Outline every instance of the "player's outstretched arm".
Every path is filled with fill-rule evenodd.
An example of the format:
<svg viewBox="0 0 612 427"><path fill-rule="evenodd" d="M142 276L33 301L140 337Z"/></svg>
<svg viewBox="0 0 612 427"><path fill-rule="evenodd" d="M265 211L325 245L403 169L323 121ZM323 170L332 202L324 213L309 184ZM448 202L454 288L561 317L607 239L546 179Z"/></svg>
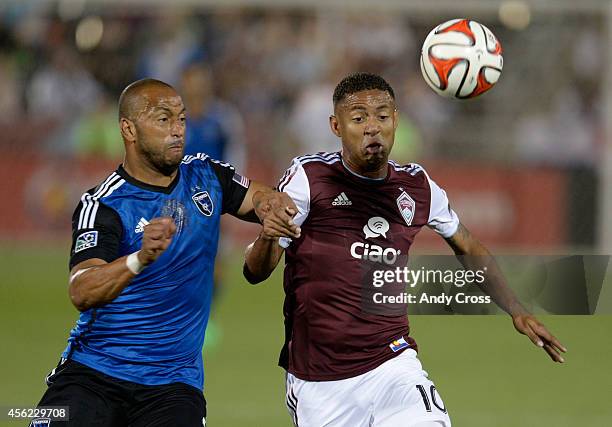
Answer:
<svg viewBox="0 0 612 427"><path fill-rule="evenodd" d="M524 308L511 289L507 286L505 278L491 253L460 223L457 231L450 237L445 239L453 250L464 267L472 270L485 269L487 279L479 286L486 294L490 295L497 304L512 317L513 323L517 331L528 336L533 343L546 351L553 361L564 363L561 352L566 352L566 348L553 336L541 322Z"/></svg>
<svg viewBox="0 0 612 427"><path fill-rule="evenodd" d="M155 261L169 246L176 230L176 226L171 218L154 218L144 229L141 249L136 253L122 257L109 263L99 258L92 258L75 265L70 274L69 295L73 304L79 311L83 311L106 304L115 299L134 277L138 273L148 265Z"/></svg>
<svg viewBox="0 0 612 427"><path fill-rule="evenodd" d="M245 261L243 273L248 282L252 284L256 284L266 280L277 266L279 262L284 250L279 244L279 237L283 237L281 232L274 227L268 226L264 223L262 230L256 240L247 247L245 254ZM285 213L291 217L295 216L296 211L292 208L287 207ZM301 231L298 226L298 233Z"/></svg>
<svg viewBox="0 0 612 427"><path fill-rule="evenodd" d="M268 228L272 227L278 232L280 237L299 238L298 226L294 224L292 220L293 216L288 214L287 208L291 208L294 213L298 211L292 199L285 193L279 192L263 184L253 181L252 180L248 191L237 213L238 217L245 220L255 222L259 222Z"/></svg>

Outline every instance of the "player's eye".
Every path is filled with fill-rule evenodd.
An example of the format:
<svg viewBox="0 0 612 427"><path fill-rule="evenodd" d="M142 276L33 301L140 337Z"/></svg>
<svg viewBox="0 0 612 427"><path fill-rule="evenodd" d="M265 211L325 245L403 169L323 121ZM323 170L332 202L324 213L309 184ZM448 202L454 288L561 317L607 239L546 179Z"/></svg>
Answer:
<svg viewBox="0 0 612 427"><path fill-rule="evenodd" d="M169 119L165 116L160 117L158 118L158 122L162 122L161 123L169 121L167 120Z"/></svg>
<svg viewBox="0 0 612 427"><path fill-rule="evenodd" d="M389 118L389 115L383 114L384 115L379 115L379 119L383 121Z"/></svg>
<svg viewBox="0 0 612 427"><path fill-rule="evenodd" d="M356 123L360 123L364 121L364 117L360 116L355 116L357 117L353 117L351 120Z"/></svg>

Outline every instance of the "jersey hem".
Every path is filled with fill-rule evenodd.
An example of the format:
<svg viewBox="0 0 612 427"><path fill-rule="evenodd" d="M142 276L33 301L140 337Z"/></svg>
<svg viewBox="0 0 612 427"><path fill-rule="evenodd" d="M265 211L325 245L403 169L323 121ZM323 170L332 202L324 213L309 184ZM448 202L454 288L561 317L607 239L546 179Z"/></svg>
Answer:
<svg viewBox="0 0 612 427"><path fill-rule="evenodd" d="M360 368L341 374L318 374L310 375L291 369L287 369L287 371L296 377L301 380L318 382L319 381L334 381L343 380L356 377L367 373L377 368L384 363L395 358L407 350L410 349L417 351L414 347L407 347L406 348L391 354L372 365L368 365L368 368Z"/></svg>
<svg viewBox="0 0 612 427"><path fill-rule="evenodd" d="M92 366L88 360L83 360L78 353L73 353L68 359L79 363L114 379L125 381L141 385L150 386L154 386L167 385L175 383L181 383L195 388L199 391L203 391L203 384L198 385L193 382L185 381L178 379L166 381L161 380L159 381L146 381L148 382L137 381L134 377L126 375L121 375L106 369L104 369L99 366ZM63 353L62 357L66 357Z"/></svg>

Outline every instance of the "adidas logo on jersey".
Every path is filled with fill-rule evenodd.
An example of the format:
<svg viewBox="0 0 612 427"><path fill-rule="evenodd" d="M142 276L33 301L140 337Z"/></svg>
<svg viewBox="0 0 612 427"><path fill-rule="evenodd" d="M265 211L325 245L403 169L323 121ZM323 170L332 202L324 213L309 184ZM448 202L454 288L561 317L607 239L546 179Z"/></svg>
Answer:
<svg viewBox="0 0 612 427"><path fill-rule="evenodd" d="M344 192L343 192L337 196L332 203L333 206L350 206L353 204L352 203L348 198Z"/></svg>
<svg viewBox="0 0 612 427"><path fill-rule="evenodd" d="M149 224L149 221L148 221L144 218L141 217L135 229L135 233L140 233L144 232L144 227Z"/></svg>

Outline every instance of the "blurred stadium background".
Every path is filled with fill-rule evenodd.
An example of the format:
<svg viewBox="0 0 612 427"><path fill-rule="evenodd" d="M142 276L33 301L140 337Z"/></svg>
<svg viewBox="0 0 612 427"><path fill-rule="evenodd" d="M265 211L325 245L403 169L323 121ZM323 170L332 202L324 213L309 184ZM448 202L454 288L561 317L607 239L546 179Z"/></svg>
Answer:
<svg viewBox="0 0 612 427"><path fill-rule="evenodd" d="M66 289L71 213L81 193L96 183L121 162L122 147L116 123L116 101L124 85L146 76L159 78L179 87L190 111L210 112L214 137L221 141L218 155L235 164L249 176L273 184L295 155L340 147L326 127L334 84L347 72L362 70L382 73L395 88L402 117L392 158L401 162L419 162L446 189L463 222L498 254L612 254L612 25L611 1L512 1L326 0L176 0L172 2L134 0L1 1L0 9L0 219L0 407L28 407L36 404L44 389L44 376L55 364L78 314L68 301ZM555 366L513 330L505 316L413 316L411 321L424 364L441 391L456 426L611 426L612 289L604 286L595 316L550 316L543 318L569 348L566 366ZM275 364L282 340L281 306L282 294L279 275L258 288L249 287L241 277L242 249L258 229L226 218L218 272L218 294L204 351L210 426L290 426L283 401L283 373ZM478 100L454 102L437 97L422 80L418 66L420 43L435 24L457 17L468 17L486 24L503 43L505 69L495 89ZM429 231L423 231L414 250L420 253L449 253ZM206 140L210 126L199 129Z"/></svg>

